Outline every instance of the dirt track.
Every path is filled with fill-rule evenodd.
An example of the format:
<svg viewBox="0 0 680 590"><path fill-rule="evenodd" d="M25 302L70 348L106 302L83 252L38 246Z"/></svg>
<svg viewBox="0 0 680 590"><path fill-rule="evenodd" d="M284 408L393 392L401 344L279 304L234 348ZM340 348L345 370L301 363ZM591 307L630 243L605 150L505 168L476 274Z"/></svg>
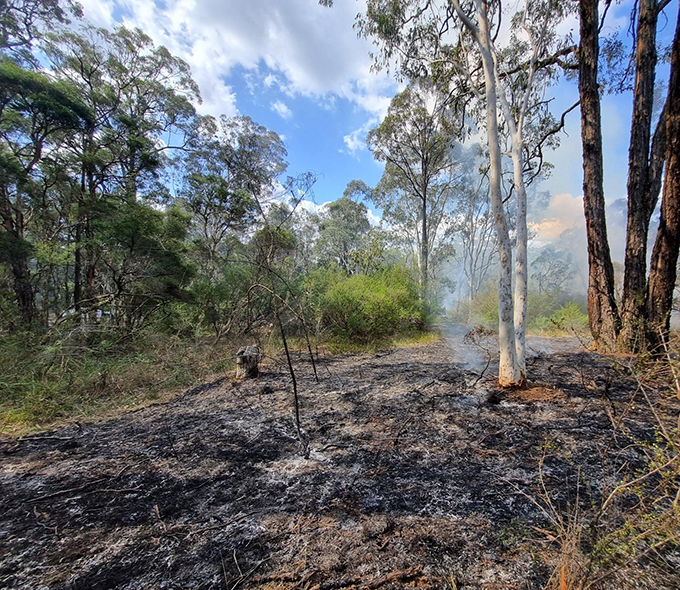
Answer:
<svg viewBox="0 0 680 590"><path fill-rule="evenodd" d="M610 367L612 361L584 351L538 354L531 360L530 375L539 385L517 393L495 391L491 380L454 363L462 358L442 342L370 355L321 358L318 384L304 356L295 359L302 399L302 423L310 442L309 459L302 456L292 420L290 380L282 366L270 365L258 380L232 384L228 379L197 388L166 404L153 406L102 424L61 430L20 441L2 441L0 448L0 587L30 589L176 589L259 588L289 590L397 587L473 588L542 588L553 571L547 557L552 549L537 529L550 530L551 521L541 509L546 491L556 508L566 509L578 500L585 506L599 502L603 484L624 464L628 470L644 466L644 456L632 441L653 440L654 433L643 408L632 408L624 422L628 433L613 435L611 415L619 415L634 390L634 383ZM679 588L672 574L648 587ZM601 450L608 446L607 472L603 472ZM538 476L540 460L545 493ZM649 586L628 580L633 588Z"/></svg>

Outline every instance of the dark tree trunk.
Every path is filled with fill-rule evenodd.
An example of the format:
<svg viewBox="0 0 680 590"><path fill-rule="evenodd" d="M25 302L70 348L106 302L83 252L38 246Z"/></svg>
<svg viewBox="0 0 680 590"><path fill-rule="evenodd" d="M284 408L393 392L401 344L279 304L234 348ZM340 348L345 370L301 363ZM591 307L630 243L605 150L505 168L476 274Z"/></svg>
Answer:
<svg viewBox="0 0 680 590"><path fill-rule="evenodd" d="M21 325L31 326L36 318L36 310L35 293L31 279L29 267L29 246L24 239L24 217L21 202L21 189L19 185L15 204L12 203L7 192L3 190L0 205L0 217L2 221L2 226L7 235L7 249L5 255L11 269L13 280L13 287L20 316Z"/></svg>
<svg viewBox="0 0 680 590"><path fill-rule="evenodd" d="M423 195L422 211L421 242L421 284L423 301L427 307L429 304L429 272L428 268L429 258L429 253L427 217L427 193L425 188Z"/></svg>
<svg viewBox="0 0 680 590"><path fill-rule="evenodd" d="M36 309L35 294L31 280L27 257L21 253L16 253L12 258L10 266L13 274L13 284L17 302L20 311L21 321L24 326L30 326L36 321ZM24 250L20 244L18 248Z"/></svg>
<svg viewBox="0 0 680 590"><path fill-rule="evenodd" d="M657 61L656 32L659 11L656 0L640 0L636 40L636 72L630 146L627 190L628 208L623 296L621 314L622 326L618 345L621 350L639 350L643 344L645 304L647 243L650 220L658 198L658 187L653 194L652 161L655 152L650 153L651 125L654 95L655 69ZM662 118L659 122L659 128L664 128L665 122ZM655 140L660 136L655 133Z"/></svg>
<svg viewBox="0 0 680 590"><path fill-rule="evenodd" d="M80 219L80 210L81 206L79 204L78 219L76 223L75 234L74 270L74 308L77 312L80 311L83 297L82 292L82 225Z"/></svg>
<svg viewBox="0 0 680 590"><path fill-rule="evenodd" d="M620 324L614 291L614 273L607 236L603 182L603 163L600 106L597 78L599 45L598 34L598 0L581 0L579 6L580 20L579 71L579 89L581 105L581 114L584 180L584 210L586 222L589 260L588 314L591 332L598 350L611 351L615 349Z"/></svg>
<svg viewBox="0 0 680 590"><path fill-rule="evenodd" d="M668 332L672 307L678 257L680 249L680 15L679 13L671 57L671 72L666 109L666 166L661 207L660 223L652 255L646 302L646 312L648 323L648 337L652 346L659 345Z"/></svg>

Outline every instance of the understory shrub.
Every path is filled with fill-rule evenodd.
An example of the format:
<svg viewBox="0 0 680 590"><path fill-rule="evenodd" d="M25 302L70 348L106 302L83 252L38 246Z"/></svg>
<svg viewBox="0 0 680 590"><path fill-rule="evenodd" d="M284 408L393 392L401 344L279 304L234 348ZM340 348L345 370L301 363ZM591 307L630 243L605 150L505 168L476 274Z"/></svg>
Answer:
<svg viewBox="0 0 680 590"><path fill-rule="evenodd" d="M0 341L0 432L16 434L32 429L66 421L88 419L149 403L196 383L213 374L221 374L233 366L231 349L217 352L212 345L213 338L189 342L174 336L150 331L137 334L134 341L113 342L101 337L97 343L88 343L85 339L67 338L46 344L25 335L6 335Z"/></svg>
<svg viewBox="0 0 680 590"><path fill-rule="evenodd" d="M313 273L308 282L312 289L312 298L317 316L317 322L323 330L327 330L333 338L360 343L369 343L383 340L422 327L423 319L418 294L417 286L407 270L400 268L394 268L372 275L357 275L347 276L339 271L327 270Z"/></svg>
<svg viewBox="0 0 680 590"><path fill-rule="evenodd" d="M583 302L577 301L565 294L535 293L529 293L527 301L527 313L528 329L530 333L556 336L561 335L586 335L589 330L587 314ZM474 324L481 324L495 329L498 325L498 302L496 290L490 287L479 294L473 303L472 316ZM451 318L456 318L456 314L450 314Z"/></svg>

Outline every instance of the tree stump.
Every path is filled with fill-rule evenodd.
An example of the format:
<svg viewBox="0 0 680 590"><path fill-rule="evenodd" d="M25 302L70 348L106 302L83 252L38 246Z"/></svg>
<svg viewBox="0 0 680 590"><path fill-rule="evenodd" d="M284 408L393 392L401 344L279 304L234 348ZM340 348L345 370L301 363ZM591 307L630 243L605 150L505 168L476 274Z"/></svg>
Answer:
<svg viewBox="0 0 680 590"><path fill-rule="evenodd" d="M236 357L236 378L256 378L259 374L259 362L261 355L257 345L250 345L245 347L241 347L238 351Z"/></svg>

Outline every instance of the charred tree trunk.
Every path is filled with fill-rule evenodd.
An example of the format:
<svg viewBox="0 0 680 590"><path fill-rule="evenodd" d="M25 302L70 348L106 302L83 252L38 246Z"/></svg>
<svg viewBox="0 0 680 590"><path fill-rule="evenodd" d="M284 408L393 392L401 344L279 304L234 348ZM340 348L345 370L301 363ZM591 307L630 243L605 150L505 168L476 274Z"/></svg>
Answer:
<svg viewBox="0 0 680 590"><path fill-rule="evenodd" d="M261 357L258 345L249 345L238 350L236 357L236 367L235 376L237 379L248 378L256 378L259 374L259 362Z"/></svg>
<svg viewBox="0 0 680 590"><path fill-rule="evenodd" d="M619 336L618 349L636 351L643 345L644 335L647 243L650 220L658 198L659 186L654 193L653 165L652 161L655 157L655 150L650 151L651 127L654 96L655 70L657 61L656 32L659 11L656 0L640 0L636 42L636 71L627 186L628 208L623 296L621 312L621 332ZM663 116L659 122L659 128L663 129L665 122ZM663 160L663 146L658 146ZM655 132L655 144L660 135Z"/></svg>
<svg viewBox="0 0 680 590"><path fill-rule="evenodd" d="M652 345L659 344L661 338L665 338L668 333L676 278L678 256L680 249L680 15L679 13L671 57L671 73L666 110L666 169L664 181L660 223L652 255L650 273L646 301L646 312L648 323L647 335Z"/></svg>
<svg viewBox="0 0 680 590"><path fill-rule="evenodd" d="M598 0L581 0L579 4L580 21L579 70L579 89L581 108L581 130L583 151L584 189L584 210L586 222L589 262L588 313L591 333L599 351L615 351L620 324L614 289L614 275L607 235L603 181L603 161L599 91L597 82L599 45L598 34Z"/></svg>

